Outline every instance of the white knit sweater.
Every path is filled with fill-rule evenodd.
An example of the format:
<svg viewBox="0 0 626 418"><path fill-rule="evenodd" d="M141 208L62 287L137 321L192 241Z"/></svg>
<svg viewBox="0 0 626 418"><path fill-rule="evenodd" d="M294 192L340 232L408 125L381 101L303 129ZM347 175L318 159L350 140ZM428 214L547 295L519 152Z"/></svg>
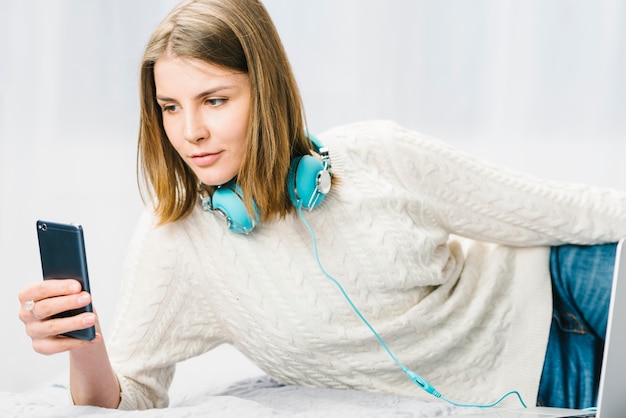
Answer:
<svg viewBox="0 0 626 418"><path fill-rule="evenodd" d="M319 207L304 214L317 236L320 260L327 272L334 276L402 363L429 381L443 395L460 403L490 403L509 390L519 390L528 404L535 403L551 318L551 292L547 246L566 242L591 243L614 241L626 235L626 193L538 180L482 163L440 142L388 122L367 122L336 128L319 137L330 150L334 172L341 179ZM314 257L311 236L297 214L258 225L249 237L229 232L219 218L197 207L187 219L156 228L153 216L147 212L140 221L127 262L116 322L108 348L122 387L122 409L167 406L167 391L177 362L202 353L222 343L231 343L275 379L287 384L379 391L430 398L404 375L348 305L336 286L320 272ZM198 370L210 380L211 370Z"/></svg>

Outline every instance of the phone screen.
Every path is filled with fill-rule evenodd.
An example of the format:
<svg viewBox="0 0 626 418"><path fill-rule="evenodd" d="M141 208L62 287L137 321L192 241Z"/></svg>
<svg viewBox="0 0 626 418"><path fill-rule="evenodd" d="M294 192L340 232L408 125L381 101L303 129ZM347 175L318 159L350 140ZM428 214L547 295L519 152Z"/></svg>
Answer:
<svg viewBox="0 0 626 418"><path fill-rule="evenodd" d="M81 283L82 289L90 293L83 229L78 225L52 222L37 220L37 231L43 276L43 280L64 279L74 279ZM95 327L72 331L62 335L89 341L95 339ZM92 312L92 303L83 308L71 310L55 315L54 318L73 316L83 312Z"/></svg>

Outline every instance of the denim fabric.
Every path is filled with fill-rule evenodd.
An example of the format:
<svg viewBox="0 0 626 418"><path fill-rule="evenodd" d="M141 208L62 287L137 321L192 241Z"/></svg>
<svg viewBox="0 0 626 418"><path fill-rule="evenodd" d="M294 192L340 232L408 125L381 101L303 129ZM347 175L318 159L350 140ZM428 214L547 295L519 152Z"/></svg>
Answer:
<svg viewBox="0 0 626 418"><path fill-rule="evenodd" d="M596 406L607 322L616 250L616 244L607 244L594 246L565 245L552 248L550 258L553 294L553 316L546 356L538 396L538 405L571 408L587 408Z"/></svg>

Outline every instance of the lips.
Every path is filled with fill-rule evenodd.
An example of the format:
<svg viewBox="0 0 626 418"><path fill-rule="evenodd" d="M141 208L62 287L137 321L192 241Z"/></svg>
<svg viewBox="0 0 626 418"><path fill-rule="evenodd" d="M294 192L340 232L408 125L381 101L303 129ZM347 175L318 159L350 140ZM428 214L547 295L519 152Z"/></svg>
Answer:
<svg viewBox="0 0 626 418"><path fill-rule="evenodd" d="M198 153L191 156L191 160L193 164L199 167L206 167L212 165L219 157L222 153L211 153L205 152L207 153Z"/></svg>

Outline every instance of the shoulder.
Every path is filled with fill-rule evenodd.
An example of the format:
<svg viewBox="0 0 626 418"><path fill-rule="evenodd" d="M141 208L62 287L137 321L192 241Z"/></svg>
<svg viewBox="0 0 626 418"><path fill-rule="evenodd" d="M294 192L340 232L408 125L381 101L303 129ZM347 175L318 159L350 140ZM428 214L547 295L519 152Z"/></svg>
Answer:
<svg viewBox="0 0 626 418"><path fill-rule="evenodd" d="M145 241L155 243L153 242L169 241L176 233L178 222L169 223L164 225L158 225L158 220L156 215L150 207L145 208L138 221L134 235L133 242L140 242Z"/></svg>
<svg viewBox="0 0 626 418"><path fill-rule="evenodd" d="M379 146L392 147L397 146L401 148L405 146L429 147L448 147L442 141L418 131L404 126L394 121L388 120L367 120L343 125L332 128L320 134L320 138L324 144L330 147L334 146L345 147L356 147Z"/></svg>
<svg viewBox="0 0 626 418"><path fill-rule="evenodd" d="M329 148L333 162L343 163L344 160L356 165L360 162L366 165L372 164L376 165L391 164L395 166L410 166L409 169L414 170L414 164L426 161L433 161L441 158L446 159L454 158L459 152L451 146L436 138L427 135L389 120L369 120L335 127L320 134L319 137L322 143Z"/></svg>
<svg viewBox="0 0 626 418"><path fill-rule="evenodd" d="M173 258L176 258L181 251L184 251L181 244L181 236L185 231L185 222L180 220L162 225L159 225L156 215L150 207L146 207L138 220L130 246L127 259L132 260L152 260L152 263L159 265L166 263Z"/></svg>
<svg viewBox="0 0 626 418"><path fill-rule="evenodd" d="M368 120L366 121L361 121L334 127L322 133L320 137L329 141L345 141L358 140L362 141L373 140L378 140L394 136L400 131L405 130L402 126L395 122L390 120Z"/></svg>

